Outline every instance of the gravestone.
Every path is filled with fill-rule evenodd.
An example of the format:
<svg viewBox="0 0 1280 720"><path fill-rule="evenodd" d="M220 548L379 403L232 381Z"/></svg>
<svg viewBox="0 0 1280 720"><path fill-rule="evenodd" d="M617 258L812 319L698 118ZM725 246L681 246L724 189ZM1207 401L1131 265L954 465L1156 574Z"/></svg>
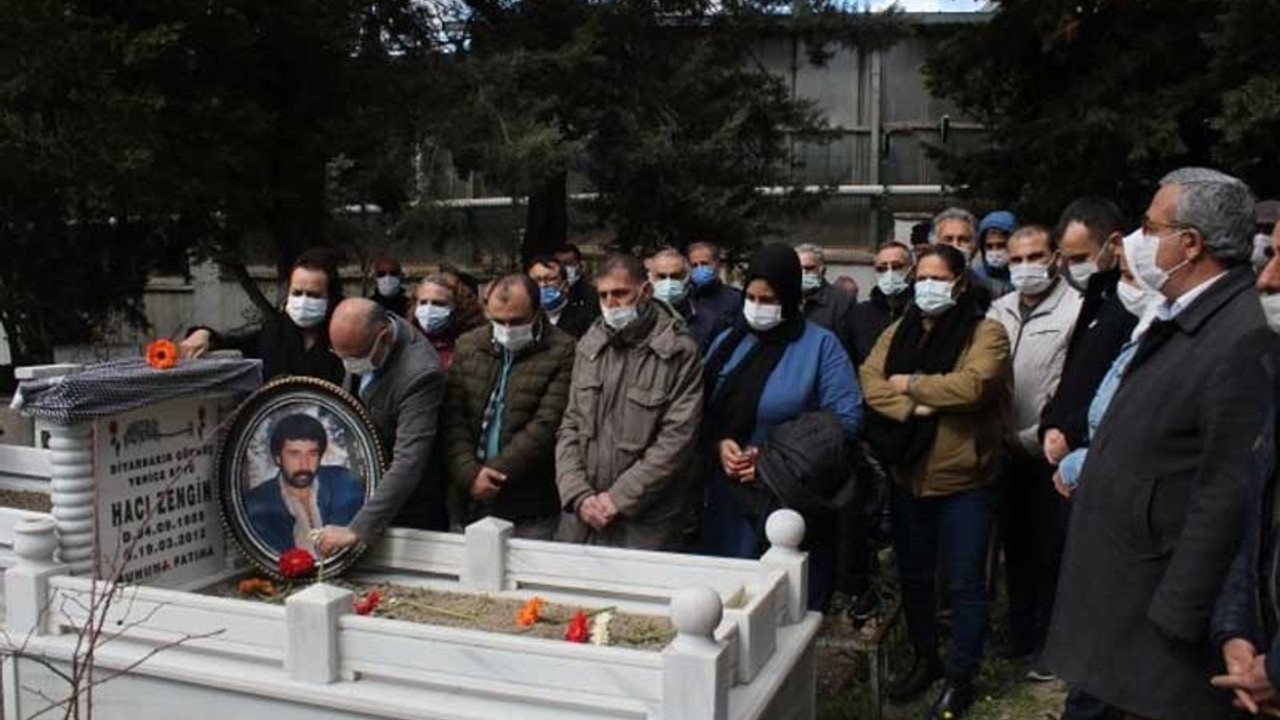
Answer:
<svg viewBox="0 0 1280 720"><path fill-rule="evenodd" d="M57 524L58 559L76 573L133 584L178 587L202 580L227 569L229 560L215 491L217 448L221 423L234 410L239 401L261 383L258 361L234 360L182 361L179 372L152 369L138 359L86 366L62 365L19 368L21 408L47 430L52 480L52 514Z"/></svg>
<svg viewBox="0 0 1280 720"><path fill-rule="evenodd" d="M223 569L226 563L225 544L214 493L216 481L216 425L226 408L222 397L206 396L167 401L98 421L94 449L95 465L93 513L96 521L95 576L105 578L118 574L120 581L171 586L206 577Z"/></svg>

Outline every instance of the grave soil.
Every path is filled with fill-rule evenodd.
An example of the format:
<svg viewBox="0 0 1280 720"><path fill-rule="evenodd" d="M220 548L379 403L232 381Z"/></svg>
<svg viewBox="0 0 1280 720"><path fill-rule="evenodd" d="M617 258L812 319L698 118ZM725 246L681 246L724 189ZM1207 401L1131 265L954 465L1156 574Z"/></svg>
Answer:
<svg viewBox="0 0 1280 720"><path fill-rule="evenodd" d="M384 598L371 614L377 617L449 627L562 641L568 624L575 613L581 611L589 614L607 609L607 606L573 606L547 602L542 607L539 621L528 627L517 625L516 618L524 604L521 600L499 598L484 594L437 591L392 584L358 584L339 579L332 579L325 582L352 590L358 598L373 590L381 592ZM668 618L614 612L610 625L610 646L660 652L676 635ZM212 587L210 594L282 604L288 595L305 588L305 584L272 581L275 593L240 595L234 582Z"/></svg>
<svg viewBox="0 0 1280 720"><path fill-rule="evenodd" d="M51 497L46 493L28 491L6 490L0 489L0 506L23 510L47 513L52 512Z"/></svg>

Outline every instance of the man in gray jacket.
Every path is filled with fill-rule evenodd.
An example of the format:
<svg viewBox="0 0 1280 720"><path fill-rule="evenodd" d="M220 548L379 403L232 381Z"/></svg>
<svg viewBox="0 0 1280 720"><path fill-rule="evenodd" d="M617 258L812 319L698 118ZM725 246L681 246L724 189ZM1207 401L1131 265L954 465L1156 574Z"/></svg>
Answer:
<svg viewBox="0 0 1280 720"><path fill-rule="evenodd" d="M444 389L442 365L427 337L371 300L355 297L338 304L330 324L330 338L335 353L341 358L348 374L348 387L365 404L379 433L390 452L391 461L372 497L366 501L348 527L326 526L318 544L321 553L331 554L357 543L373 544L413 496L422 494L421 484L428 483L437 490L430 495L440 497L440 477L427 477L432 445L437 432L438 412Z"/></svg>
<svg viewBox="0 0 1280 720"><path fill-rule="evenodd" d="M699 349L683 321L662 304L651 301L652 290L641 262L631 255L615 255L606 260L596 278L602 313L577 345L568 403L559 431L556 452L557 482L564 514L558 536L560 540L654 550L677 549L694 497L689 469L702 410L702 370Z"/></svg>
<svg viewBox="0 0 1280 720"><path fill-rule="evenodd" d="M1070 336L1084 299L1057 273L1060 266L1057 244L1048 228L1027 225L1015 231L1008 241L1010 279L1015 290L994 302L988 317L1004 325L1012 349L1013 385L1012 402L1005 415L1007 437L1000 489L999 524L1006 560L1006 573L1009 596L1009 655L1020 656L1039 652L1047 635L1067 519L1065 500L1056 494L1052 484L1053 469L1044 457L1038 440L1041 413L1060 380ZM1052 677L1041 668L1033 668L1029 677L1042 680Z"/></svg>

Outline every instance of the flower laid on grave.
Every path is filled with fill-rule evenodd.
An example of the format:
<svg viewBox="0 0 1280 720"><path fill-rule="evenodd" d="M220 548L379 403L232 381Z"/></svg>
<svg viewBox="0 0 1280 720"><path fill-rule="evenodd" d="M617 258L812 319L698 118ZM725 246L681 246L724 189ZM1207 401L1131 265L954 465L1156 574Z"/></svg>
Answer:
<svg viewBox="0 0 1280 720"><path fill-rule="evenodd" d="M564 637L566 641L577 643L586 643L589 638L589 622L588 618L584 612L578 611L573 617L568 625Z"/></svg>
<svg viewBox="0 0 1280 720"><path fill-rule="evenodd" d="M592 618L590 633L590 641L593 645L602 646L609 646L611 641L609 625L613 618L613 613L607 610L605 610L596 615Z"/></svg>
<svg viewBox="0 0 1280 720"><path fill-rule="evenodd" d="M315 560L311 553L304 549L298 548L293 548L281 554L278 563L278 570L283 577L291 579L299 578L309 575L315 568Z"/></svg>
<svg viewBox="0 0 1280 720"><path fill-rule="evenodd" d="M151 342L146 346L145 355L147 364L153 368L162 370L174 367L177 363L179 355L177 346L170 340L162 338Z"/></svg>
<svg viewBox="0 0 1280 720"><path fill-rule="evenodd" d="M240 581L237 585L237 592L243 596L251 596L256 595L264 597L271 597L275 595L276 591L274 585L268 580L264 578L249 578Z"/></svg>
<svg viewBox="0 0 1280 720"><path fill-rule="evenodd" d="M370 590L363 596L355 600L354 605L354 610L357 615L370 615L379 605L383 599L383 594L378 590Z"/></svg>
<svg viewBox="0 0 1280 720"><path fill-rule="evenodd" d="M522 627L530 627L539 621L542 607L544 604L544 600L538 596L534 596L523 605L516 617L516 623Z"/></svg>

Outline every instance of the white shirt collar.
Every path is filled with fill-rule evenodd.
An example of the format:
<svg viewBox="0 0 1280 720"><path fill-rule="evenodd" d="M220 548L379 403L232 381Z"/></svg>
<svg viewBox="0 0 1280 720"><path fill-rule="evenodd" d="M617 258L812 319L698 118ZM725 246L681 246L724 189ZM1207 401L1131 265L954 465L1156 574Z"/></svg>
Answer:
<svg viewBox="0 0 1280 720"><path fill-rule="evenodd" d="M1172 320L1227 273L1224 271L1205 281L1188 291L1175 300L1171 301L1167 300L1158 306L1155 317L1163 321Z"/></svg>

